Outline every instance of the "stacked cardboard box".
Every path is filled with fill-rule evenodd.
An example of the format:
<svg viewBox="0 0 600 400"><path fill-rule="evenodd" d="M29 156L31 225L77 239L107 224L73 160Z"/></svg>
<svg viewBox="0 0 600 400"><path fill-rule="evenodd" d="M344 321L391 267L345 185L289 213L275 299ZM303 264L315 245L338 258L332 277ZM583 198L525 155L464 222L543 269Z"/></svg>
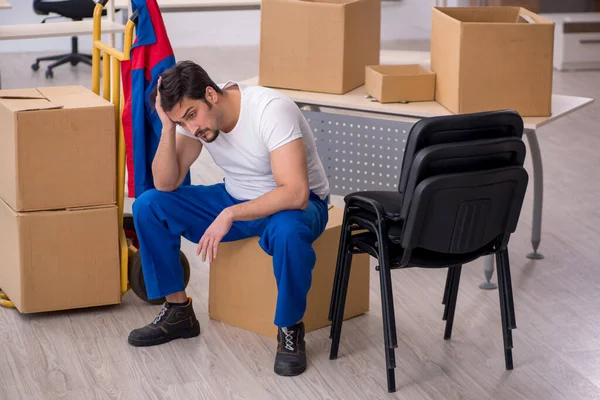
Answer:
<svg viewBox="0 0 600 400"><path fill-rule="evenodd" d="M453 7L449 8L434 8L432 18L431 45L431 69L436 75L435 100L454 113L466 113L506 109L511 109L520 113L522 117L551 115L553 65L554 23L523 8L517 7Z"/></svg>
<svg viewBox="0 0 600 400"><path fill-rule="evenodd" d="M52 87L0 91L0 286L21 313L61 310L118 303L120 299L116 189L116 134L113 105L84 87Z"/></svg>
<svg viewBox="0 0 600 400"><path fill-rule="evenodd" d="M265 86L328 93L343 94L364 84L366 66L379 63L380 48L381 0L263 0L261 5L260 59L259 72L259 84Z"/></svg>

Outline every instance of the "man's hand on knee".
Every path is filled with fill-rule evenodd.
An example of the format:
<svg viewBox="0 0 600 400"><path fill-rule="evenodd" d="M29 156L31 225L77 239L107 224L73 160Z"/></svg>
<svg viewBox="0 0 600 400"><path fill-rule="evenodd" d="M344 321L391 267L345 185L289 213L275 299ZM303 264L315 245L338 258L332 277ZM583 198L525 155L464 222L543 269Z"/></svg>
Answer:
<svg viewBox="0 0 600 400"><path fill-rule="evenodd" d="M205 262L207 254L210 263L216 258L219 244L223 238L230 230L233 223L233 217L229 209L224 209L207 229L201 239L198 245L196 255L202 255L202 261Z"/></svg>

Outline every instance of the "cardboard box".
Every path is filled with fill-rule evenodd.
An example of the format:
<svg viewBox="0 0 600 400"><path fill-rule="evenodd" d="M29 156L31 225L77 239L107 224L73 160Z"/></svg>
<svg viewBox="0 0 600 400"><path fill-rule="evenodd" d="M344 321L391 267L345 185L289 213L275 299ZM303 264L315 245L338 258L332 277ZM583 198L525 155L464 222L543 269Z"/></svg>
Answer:
<svg viewBox="0 0 600 400"><path fill-rule="evenodd" d="M274 323L277 295L277 288L273 271L272 258L266 254L258 244L258 237L244 240L219 244L218 256L210 266L209 301L209 318L274 338L277 334L277 328ZM316 252L317 260L312 276L312 283L307 300L307 309L303 320L306 333L329 325L328 316L343 215L343 210L334 207L329 213L329 222L324 233L315 242L313 246ZM346 319L365 313L369 310L369 255L354 255L346 301L344 317Z"/></svg>
<svg viewBox="0 0 600 400"><path fill-rule="evenodd" d="M116 200L116 142L114 105L85 88L77 86L29 89L0 90L0 198L6 201L14 210L23 211L61 209L69 207L114 204Z"/></svg>
<svg viewBox="0 0 600 400"><path fill-rule="evenodd" d="M436 74L436 100L450 111L456 113L466 113L505 109L513 109L523 116L551 116L554 27L552 22L522 8L516 7L469 7L463 8L434 8L432 18L431 51L431 68Z"/></svg>
<svg viewBox="0 0 600 400"><path fill-rule="evenodd" d="M483 5L488 6L516 6L525 8L534 13L539 13L540 11L541 0L485 0ZM481 5L481 0L471 0L470 5L473 6L477 6Z"/></svg>
<svg viewBox="0 0 600 400"><path fill-rule="evenodd" d="M121 303L120 284L120 265L119 260L117 206L104 206L96 208L70 209L55 211L17 212L0 199L0 286L21 313L27 313L62 310Z"/></svg>
<svg viewBox="0 0 600 400"><path fill-rule="evenodd" d="M397 102L433 101L435 97L435 73L420 65L416 64L408 64L404 65L379 65L367 66L365 70L365 92L382 103Z"/></svg>
<svg viewBox="0 0 600 400"><path fill-rule="evenodd" d="M259 66L259 85L308 91L342 94L364 84L364 69L366 65L379 64L381 13L381 0L263 0L261 5L260 59Z"/></svg>

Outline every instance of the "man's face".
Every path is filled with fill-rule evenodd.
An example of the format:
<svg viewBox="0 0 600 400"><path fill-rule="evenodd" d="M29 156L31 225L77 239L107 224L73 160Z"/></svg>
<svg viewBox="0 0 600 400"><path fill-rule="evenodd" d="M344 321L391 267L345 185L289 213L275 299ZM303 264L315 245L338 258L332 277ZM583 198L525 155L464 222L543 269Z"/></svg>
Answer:
<svg viewBox="0 0 600 400"><path fill-rule="evenodd" d="M167 113L170 119L179 125L181 125L184 129L207 143L212 142L219 136L222 119L222 114L216 105L209 106L206 100L196 100L185 97L180 103L175 105L173 109Z"/></svg>

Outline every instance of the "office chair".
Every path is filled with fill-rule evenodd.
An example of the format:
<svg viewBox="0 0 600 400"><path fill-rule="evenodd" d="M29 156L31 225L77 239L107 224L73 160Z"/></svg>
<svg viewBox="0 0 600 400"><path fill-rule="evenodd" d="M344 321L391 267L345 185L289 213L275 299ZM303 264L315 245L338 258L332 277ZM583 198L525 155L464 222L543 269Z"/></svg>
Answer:
<svg viewBox="0 0 600 400"><path fill-rule="evenodd" d="M45 23L47 19L63 17L71 19L74 21L80 21L85 18L92 18L96 2L92 0L34 0L33 4L33 8L36 14L42 15L57 14L57 16L45 18L41 23ZM91 54L78 53L78 39L76 35L71 38L71 44L72 48L70 53L37 58L35 63L30 67L36 72L39 68L40 61L56 61L47 67L46 74L46 78L53 78L53 68L68 63L74 66L81 62L91 66L91 62L92 58ZM106 15L106 11L103 11L103 15Z"/></svg>
<svg viewBox="0 0 600 400"><path fill-rule="evenodd" d="M502 327L505 353L505 366L508 371L513 368L511 330L516 327L508 251L509 237L516 229L528 181L528 175L523 166L526 150L522 140L523 122L520 116L511 110L437 117L419 120L412 128L407 141L398 191L368 191L351 193L345 197L345 208L329 315L332 342L329 359L337 359L346 297L353 254L367 253L377 259L380 278L388 392L395 392L395 351L397 340L390 270L416 267L425 268L449 268L442 302L445 306L443 318L446 322L444 338L450 340L462 266L485 255L496 254Z"/></svg>

